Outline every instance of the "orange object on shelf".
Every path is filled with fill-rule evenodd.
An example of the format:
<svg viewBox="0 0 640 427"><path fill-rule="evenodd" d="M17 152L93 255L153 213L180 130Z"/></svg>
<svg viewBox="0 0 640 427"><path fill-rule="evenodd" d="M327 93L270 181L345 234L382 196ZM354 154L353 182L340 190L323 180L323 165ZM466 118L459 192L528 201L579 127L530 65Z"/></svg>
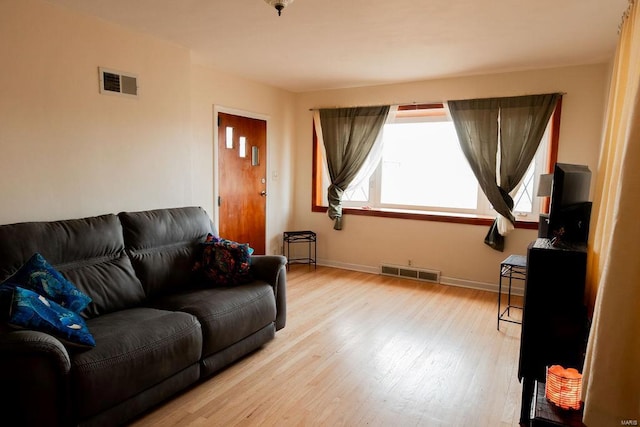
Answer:
<svg viewBox="0 0 640 427"><path fill-rule="evenodd" d="M547 370L545 390L545 395L547 399L557 406L564 409L580 409L581 401L582 375L574 368L565 368L559 365L552 365Z"/></svg>

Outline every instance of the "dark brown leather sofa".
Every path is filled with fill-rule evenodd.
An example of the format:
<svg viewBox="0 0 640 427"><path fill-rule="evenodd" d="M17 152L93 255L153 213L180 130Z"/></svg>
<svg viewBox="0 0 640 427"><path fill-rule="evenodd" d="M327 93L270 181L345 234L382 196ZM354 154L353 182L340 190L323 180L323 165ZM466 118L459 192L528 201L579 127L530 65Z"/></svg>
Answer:
<svg viewBox="0 0 640 427"><path fill-rule="evenodd" d="M270 341L286 323L286 259L281 256L252 256L251 265L252 283L234 286L212 286L202 282L192 270L199 245L209 233L215 233L210 219L202 208L188 207L106 215L63 221L20 223L0 226L0 282L15 272L33 253L38 252L79 289L93 299L82 313L97 345L89 350L68 349L55 337L41 332L3 328L0 338L0 412L3 425L100 425L111 426L124 424L178 392L211 375Z"/></svg>

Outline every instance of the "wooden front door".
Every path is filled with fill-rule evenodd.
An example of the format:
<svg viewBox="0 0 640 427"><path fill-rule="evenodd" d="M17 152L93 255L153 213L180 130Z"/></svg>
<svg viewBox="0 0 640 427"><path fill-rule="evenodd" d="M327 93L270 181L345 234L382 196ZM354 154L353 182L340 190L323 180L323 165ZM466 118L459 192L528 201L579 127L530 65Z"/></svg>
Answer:
<svg viewBox="0 0 640 427"><path fill-rule="evenodd" d="M219 217L219 232L221 237L242 243L249 243L255 254L265 254L266 194L266 121L218 112L218 125Z"/></svg>

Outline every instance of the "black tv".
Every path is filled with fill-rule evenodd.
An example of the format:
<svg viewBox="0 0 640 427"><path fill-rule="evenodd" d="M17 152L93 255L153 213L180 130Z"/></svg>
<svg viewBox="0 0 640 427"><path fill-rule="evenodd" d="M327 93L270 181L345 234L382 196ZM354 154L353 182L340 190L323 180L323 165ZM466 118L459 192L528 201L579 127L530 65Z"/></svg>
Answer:
<svg viewBox="0 0 640 427"><path fill-rule="evenodd" d="M547 233L546 237L550 238L555 246L563 246L586 245L588 240L590 219L592 203L589 199L591 172L586 165L580 165L560 163L556 163L554 170Z"/></svg>

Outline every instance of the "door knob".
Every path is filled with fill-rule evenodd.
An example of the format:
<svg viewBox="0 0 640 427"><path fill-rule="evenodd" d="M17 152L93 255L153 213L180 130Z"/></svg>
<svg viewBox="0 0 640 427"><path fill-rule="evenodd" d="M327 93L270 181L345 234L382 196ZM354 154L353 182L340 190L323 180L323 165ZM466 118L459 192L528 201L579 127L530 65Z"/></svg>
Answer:
<svg viewBox="0 0 640 427"><path fill-rule="evenodd" d="M264 190L260 192L260 194L262 197L266 197L267 194L265 190Z"/></svg>

